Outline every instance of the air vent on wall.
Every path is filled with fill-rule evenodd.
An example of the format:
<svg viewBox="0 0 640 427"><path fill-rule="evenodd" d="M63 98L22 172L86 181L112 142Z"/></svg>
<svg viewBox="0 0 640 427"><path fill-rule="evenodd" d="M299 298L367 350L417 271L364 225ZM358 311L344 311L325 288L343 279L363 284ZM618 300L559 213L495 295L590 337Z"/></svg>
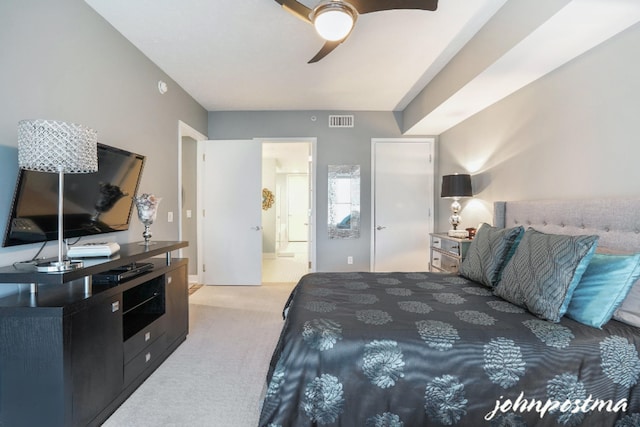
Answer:
<svg viewBox="0 0 640 427"><path fill-rule="evenodd" d="M329 128L354 128L354 115L329 115Z"/></svg>

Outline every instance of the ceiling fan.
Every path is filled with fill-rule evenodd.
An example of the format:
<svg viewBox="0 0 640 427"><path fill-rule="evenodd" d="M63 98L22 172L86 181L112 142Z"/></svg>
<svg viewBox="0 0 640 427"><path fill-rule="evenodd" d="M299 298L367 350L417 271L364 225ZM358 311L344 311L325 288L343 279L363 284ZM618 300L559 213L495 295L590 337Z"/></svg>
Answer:
<svg viewBox="0 0 640 427"><path fill-rule="evenodd" d="M317 31L326 41L321 50L307 63L314 63L322 59L348 38L352 31L358 16L366 13L399 9L412 9L433 11L437 9L438 0L324 0L313 9L308 7L296 0L276 0L282 7L306 22L313 25Z"/></svg>

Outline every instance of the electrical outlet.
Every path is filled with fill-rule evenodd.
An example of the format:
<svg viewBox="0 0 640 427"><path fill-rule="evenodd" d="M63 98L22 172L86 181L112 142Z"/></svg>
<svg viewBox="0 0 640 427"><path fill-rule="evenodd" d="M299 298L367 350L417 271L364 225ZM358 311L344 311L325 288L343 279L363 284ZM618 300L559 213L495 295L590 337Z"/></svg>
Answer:
<svg viewBox="0 0 640 427"><path fill-rule="evenodd" d="M169 211L171 212L168 212L168 214L167 219L169 223L173 222L173 212Z"/></svg>
<svg viewBox="0 0 640 427"><path fill-rule="evenodd" d="M347 264L353 264L353 256L348 256L347 259Z"/></svg>
<svg viewBox="0 0 640 427"><path fill-rule="evenodd" d="M192 210L186 210L186 217L188 218L192 218Z"/></svg>

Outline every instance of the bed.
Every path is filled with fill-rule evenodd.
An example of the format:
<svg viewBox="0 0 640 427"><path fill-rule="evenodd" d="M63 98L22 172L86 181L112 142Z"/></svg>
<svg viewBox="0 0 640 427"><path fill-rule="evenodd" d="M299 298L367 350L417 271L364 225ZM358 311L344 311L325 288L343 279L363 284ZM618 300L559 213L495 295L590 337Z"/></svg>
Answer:
<svg viewBox="0 0 640 427"><path fill-rule="evenodd" d="M640 425L640 335L637 299L640 292L638 264L640 245L640 200L612 200L495 202L494 224L481 227L459 275L423 272L365 273L312 273L299 280L284 308L285 322L271 361L259 426L493 426L600 426L627 427ZM592 304L594 288L586 288L605 275L608 288L600 288L597 307ZM556 276L558 285L527 288L529 282ZM597 263L624 260L625 270L603 266ZM553 268L547 271L545 257L552 257ZM551 292L538 300L530 295ZM557 269L571 271L565 278ZM494 239L487 248L480 244ZM600 313L606 305L609 315Z"/></svg>

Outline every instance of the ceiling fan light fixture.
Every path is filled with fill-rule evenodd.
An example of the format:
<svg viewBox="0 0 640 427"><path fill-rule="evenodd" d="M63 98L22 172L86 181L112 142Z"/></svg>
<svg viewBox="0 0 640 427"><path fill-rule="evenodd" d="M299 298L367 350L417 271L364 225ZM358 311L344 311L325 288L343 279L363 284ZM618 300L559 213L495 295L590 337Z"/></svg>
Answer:
<svg viewBox="0 0 640 427"><path fill-rule="evenodd" d="M331 41L338 41L344 39L351 31L355 23L357 16L357 12L352 6L345 2L332 0L321 4L313 11L311 18L315 28L319 35L326 40Z"/></svg>

